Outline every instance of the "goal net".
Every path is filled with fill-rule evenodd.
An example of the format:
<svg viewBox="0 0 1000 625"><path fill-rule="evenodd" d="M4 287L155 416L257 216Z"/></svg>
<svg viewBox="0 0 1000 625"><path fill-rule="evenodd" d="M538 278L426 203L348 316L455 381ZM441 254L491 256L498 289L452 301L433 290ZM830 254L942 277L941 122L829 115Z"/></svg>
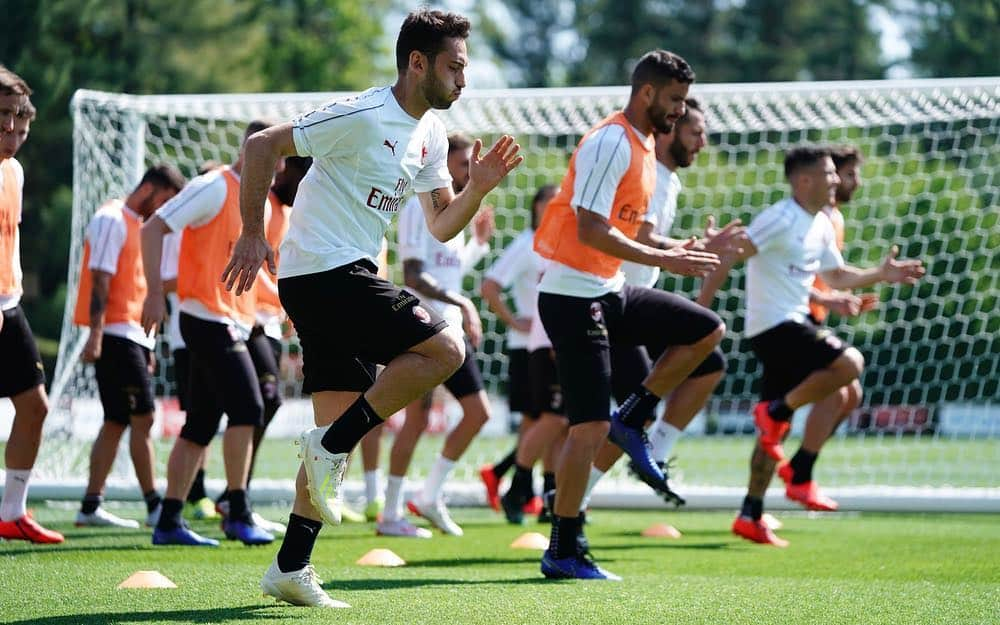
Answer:
<svg viewBox="0 0 1000 625"><path fill-rule="evenodd" d="M862 187L845 209L847 262L862 265L878 264L892 244L899 245L901 257L923 259L929 274L916 286L880 286L881 308L855 319L831 319L832 328L865 355L864 401L827 446L816 469L823 486L849 506L880 509L1000 509L1000 318L998 296L1000 233L1000 78L861 82L695 85L691 92L705 104L710 141L692 167L679 171L683 184L674 236L697 234L710 214L723 223L737 217L745 222L789 191L781 170L785 150L802 142L858 145L864 156ZM191 177L205 161L234 162L245 123L253 118L288 119L344 94L291 94L139 96L81 91L74 96L74 213L65 317L52 393L53 405L39 468L40 480L58 484L85 478L88 443L102 420L92 370L78 361L84 337L71 323L86 224L102 201L127 194L145 168L156 162L172 162ZM496 208L497 232L487 266L528 222L528 204L539 185L559 182L576 142L591 126L626 102L627 87L483 91L466 95L448 111L439 112L448 127L490 141L504 132L516 135L527 160L486 200ZM695 504L736 507L745 485L753 428L749 413L758 388L760 370L743 336L744 274L740 268L720 293L716 306L730 330L722 346L729 360L727 377L677 447L676 485ZM481 307L485 339L478 356L497 410L491 432L510 432L504 402L507 363L502 325L478 298L483 264L463 285ZM312 422L309 405L301 400L297 343L289 336L282 368L286 404L273 426L278 437ZM656 500L618 468L594 498L596 504L657 505ZM156 384L161 403L160 430L171 435L176 417L169 353L160 348ZM511 445L476 443L457 472L468 493L475 493L475 467ZM692 296L696 281L664 275L660 287ZM123 452L114 475L130 484L131 470ZM400 281L401 271L391 254L393 276ZM804 415L794 420L800 432Z"/></svg>

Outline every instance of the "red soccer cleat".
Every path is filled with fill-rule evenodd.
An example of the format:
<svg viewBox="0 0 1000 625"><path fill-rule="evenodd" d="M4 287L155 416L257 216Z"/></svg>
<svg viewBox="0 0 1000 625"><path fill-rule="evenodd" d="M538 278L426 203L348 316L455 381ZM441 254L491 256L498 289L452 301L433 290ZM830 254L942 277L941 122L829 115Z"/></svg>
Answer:
<svg viewBox="0 0 1000 625"><path fill-rule="evenodd" d="M499 480L493 471L493 465L487 464L479 468L479 474L486 490L486 497L488 505L495 511L500 512Z"/></svg>
<svg viewBox="0 0 1000 625"><path fill-rule="evenodd" d="M753 542L770 545L781 548L787 547L790 543L786 540L777 537L769 527L761 519L755 520L742 516L738 516L734 521L732 527L732 532L736 535Z"/></svg>
<svg viewBox="0 0 1000 625"><path fill-rule="evenodd" d="M535 495L521 508L526 515L538 515L541 511L543 507L543 503L540 496Z"/></svg>
<svg viewBox="0 0 1000 625"><path fill-rule="evenodd" d="M799 503L807 509L815 511L825 511L830 512L835 511L839 508L839 504L831 498L821 493L815 480L799 484L792 484L790 481L786 486L786 497L791 500Z"/></svg>
<svg viewBox="0 0 1000 625"><path fill-rule="evenodd" d="M26 540L38 544L56 544L64 542L64 537L61 533L44 528L34 520L31 516L27 514L14 521L0 521L0 538L11 540Z"/></svg>
<svg viewBox="0 0 1000 625"><path fill-rule="evenodd" d="M761 448L768 456L779 462L785 460L782 443L789 430L791 425L790 421L779 421L772 418L768 412L768 402L763 401L756 404L753 411L754 422L759 431L759 440Z"/></svg>

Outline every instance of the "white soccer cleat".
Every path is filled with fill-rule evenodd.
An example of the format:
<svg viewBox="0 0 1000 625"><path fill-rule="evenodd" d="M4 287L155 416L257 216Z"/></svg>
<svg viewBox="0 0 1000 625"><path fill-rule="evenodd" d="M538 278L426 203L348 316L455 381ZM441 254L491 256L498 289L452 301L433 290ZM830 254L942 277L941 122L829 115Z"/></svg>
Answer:
<svg viewBox="0 0 1000 625"><path fill-rule="evenodd" d="M376 526L376 534L382 536L388 536L403 537L427 539L432 538L432 534L429 530L415 526L404 519L392 521L383 520L378 522Z"/></svg>
<svg viewBox="0 0 1000 625"><path fill-rule="evenodd" d="M461 527L454 522L443 502L439 497L435 502L429 504L421 502L419 498L408 502L407 507L413 513L424 518L444 533L455 536L463 536L464 533Z"/></svg>
<svg viewBox="0 0 1000 625"><path fill-rule="evenodd" d="M93 513L87 514L79 511L76 517L75 525L78 527L90 526L91 527L112 527L132 529L138 529L140 526L139 522L129 519L124 519L115 515L100 507L98 507Z"/></svg>
<svg viewBox="0 0 1000 625"><path fill-rule="evenodd" d="M326 523L340 525L342 501L340 489L347 466L348 453L335 454L326 450L321 443L324 434L328 428L316 428L304 432L297 441L300 447L299 456L303 463L307 479L307 489L312 503Z"/></svg>
<svg viewBox="0 0 1000 625"><path fill-rule="evenodd" d="M274 535L279 535L283 536L286 532L287 528L284 524L278 522L274 522L264 518L256 512L252 512L251 515L253 521L256 526L265 531Z"/></svg>
<svg viewBox="0 0 1000 625"><path fill-rule="evenodd" d="M330 598L321 586L322 582L312 565L308 565L302 569L286 573L281 572L275 559L265 573L260 583L263 594L296 606L336 608L349 608L350 604Z"/></svg>

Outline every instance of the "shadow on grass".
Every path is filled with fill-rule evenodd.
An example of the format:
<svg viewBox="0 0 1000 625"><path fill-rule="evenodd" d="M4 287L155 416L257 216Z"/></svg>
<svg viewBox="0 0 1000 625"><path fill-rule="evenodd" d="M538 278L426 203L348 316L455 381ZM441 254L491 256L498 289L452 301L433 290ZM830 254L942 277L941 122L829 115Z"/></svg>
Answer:
<svg viewBox="0 0 1000 625"><path fill-rule="evenodd" d="M0 555L15 557L23 555L51 554L56 557L71 552L114 552L147 551L153 549L152 545L126 545L122 546L106 545L95 545L83 546L73 545L57 546L32 544L9 550L0 547Z"/></svg>
<svg viewBox="0 0 1000 625"><path fill-rule="evenodd" d="M475 580L464 580L452 578L391 579L382 578L378 579L340 579L324 583L322 587L336 597L338 592L351 591L379 591L416 588L432 586L458 586L491 585L503 586L510 585L538 585L551 584L553 580L549 580L539 575L530 577Z"/></svg>
<svg viewBox="0 0 1000 625"><path fill-rule="evenodd" d="M736 543L728 542L712 542L696 543L661 540L654 540L652 539L647 542L637 543L605 545L595 544L594 549L595 553L600 553L604 551L616 550L666 549L718 550L733 547Z"/></svg>
<svg viewBox="0 0 1000 625"><path fill-rule="evenodd" d="M284 620L288 615L263 612L273 606L249 605L247 606L193 610L160 610L144 612L133 611L127 612L113 612L45 617L7 622L7 625L106 625L110 623L118 623L122 624L155 622L202 623L225 623L230 621L265 620Z"/></svg>
<svg viewBox="0 0 1000 625"><path fill-rule="evenodd" d="M459 557L453 558L428 559L420 560L411 560L407 561L407 567L411 568L416 567L444 567L467 566L498 565L523 564L529 564L533 563L537 565L541 559L541 552L536 556L527 556L515 558L498 558L483 557L463 558Z"/></svg>

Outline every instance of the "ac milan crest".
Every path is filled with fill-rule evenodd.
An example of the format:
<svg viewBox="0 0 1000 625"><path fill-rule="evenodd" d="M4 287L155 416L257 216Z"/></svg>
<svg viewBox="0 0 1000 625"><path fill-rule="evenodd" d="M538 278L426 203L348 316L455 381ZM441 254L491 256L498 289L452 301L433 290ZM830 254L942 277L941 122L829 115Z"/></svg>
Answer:
<svg viewBox="0 0 1000 625"><path fill-rule="evenodd" d="M597 323L602 322L603 318L603 310L599 302L592 302L590 306L590 315L593 321Z"/></svg>
<svg viewBox="0 0 1000 625"><path fill-rule="evenodd" d="M419 321L426 324L430 323L431 317L428 311L421 306L417 305L412 309L414 316L416 316Z"/></svg>

